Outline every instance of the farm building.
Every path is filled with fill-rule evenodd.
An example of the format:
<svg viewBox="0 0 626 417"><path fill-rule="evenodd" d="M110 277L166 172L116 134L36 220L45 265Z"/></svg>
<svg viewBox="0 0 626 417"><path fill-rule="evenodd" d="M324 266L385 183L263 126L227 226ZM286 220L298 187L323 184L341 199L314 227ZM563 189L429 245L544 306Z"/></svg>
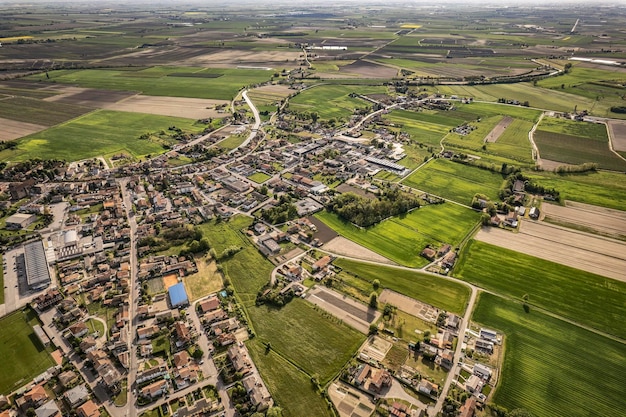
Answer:
<svg viewBox="0 0 626 417"><path fill-rule="evenodd" d="M540 212L538 208L536 207L532 207L529 212L529 217L533 219L538 219L540 215Z"/></svg>
<svg viewBox="0 0 626 417"><path fill-rule="evenodd" d="M43 245L43 241L39 240L34 242L29 243L24 246L24 256L26 275L28 288L32 290L39 290L47 287L50 285L51 279Z"/></svg>
<svg viewBox="0 0 626 417"><path fill-rule="evenodd" d="M172 308L176 308L181 306L185 306L189 304L189 300L183 283L179 283L172 286L168 289L170 301Z"/></svg>
<svg viewBox="0 0 626 417"><path fill-rule="evenodd" d="M6 229L11 230L19 230L27 227L31 224L37 220L37 216L33 214L17 213L10 216L6 219Z"/></svg>

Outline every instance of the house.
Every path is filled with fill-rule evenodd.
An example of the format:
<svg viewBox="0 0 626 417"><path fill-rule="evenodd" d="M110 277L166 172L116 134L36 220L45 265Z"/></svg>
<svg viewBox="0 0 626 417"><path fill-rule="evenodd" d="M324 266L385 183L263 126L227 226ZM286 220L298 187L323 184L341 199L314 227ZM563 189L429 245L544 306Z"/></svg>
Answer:
<svg viewBox="0 0 626 417"><path fill-rule="evenodd" d="M69 330L71 334L74 338L79 338L87 334L89 330L88 329L88 328L84 322L79 322L69 327Z"/></svg>
<svg viewBox="0 0 626 417"><path fill-rule="evenodd" d="M314 262L312 266L312 271L315 272L322 270L328 266L332 261L333 260L331 256L327 255Z"/></svg>
<svg viewBox="0 0 626 417"><path fill-rule="evenodd" d="M488 341L495 342L497 342L497 333L496 331L484 328L481 328L479 332L479 337Z"/></svg>
<svg viewBox="0 0 626 417"><path fill-rule="evenodd" d="M477 339L475 343L475 349L478 350L486 352L489 354L493 354L494 348L494 343L490 341L488 341L481 339Z"/></svg>
<svg viewBox="0 0 626 417"><path fill-rule="evenodd" d="M187 351L182 351L178 352L173 355L173 362L176 368L180 369L181 368L186 366L190 363L191 359Z"/></svg>
<svg viewBox="0 0 626 417"><path fill-rule="evenodd" d="M160 329L158 326L154 325L153 326L145 327L137 329L137 333L138 339L145 339L154 337L157 333L159 333Z"/></svg>
<svg viewBox="0 0 626 417"><path fill-rule="evenodd" d="M166 380L160 380L146 386L141 389L140 394L142 397L151 399L155 398L164 394L168 391L168 384Z"/></svg>
<svg viewBox="0 0 626 417"><path fill-rule="evenodd" d="M459 417L473 417L475 412L476 405L476 401L474 397L469 397L461 407L459 411L460 411Z"/></svg>
<svg viewBox="0 0 626 417"><path fill-rule="evenodd" d="M183 322L179 321L175 323L175 329L177 337L179 341L180 342L184 344L190 342L191 338L189 328Z"/></svg>
<svg viewBox="0 0 626 417"><path fill-rule="evenodd" d="M420 255L425 258L429 260L429 261L433 261L435 259L436 255L436 251L433 249L429 247L427 247L423 249Z"/></svg>
<svg viewBox="0 0 626 417"><path fill-rule="evenodd" d="M448 253L451 249L451 245L447 244L442 245L437 252L437 257L439 257L443 256Z"/></svg>
<svg viewBox="0 0 626 417"><path fill-rule="evenodd" d="M58 379L61 386L61 387L66 388L73 384L74 383L78 380L78 374L72 370L68 370L58 375Z"/></svg>
<svg viewBox="0 0 626 417"><path fill-rule="evenodd" d="M199 303L199 308L202 313L205 314L208 312L218 309L220 306L220 301L218 297L216 296L212 296Z"/></svg>
<svg viewBox="0 0 626 417"><path fill-rule="evenodd" d="M228 350L228 356L232 363L235 371L246 375L252 372L252 363L249 357L245 348L237 345L232 345Z"/></svg>
<svg viewBox="0 0 626 417"><path fill-rule="evenodd" d="M456 315L451 313L447 315L446 322L446 327L450 328L451 329L458 329L460 322L460 317Z"/></svg>
<svg viewBox="0 0 626 417"><path fill-rule="evenodd" d="M465 384L465 389L470 393L479 393L482 389L483 385L483 381L479 376L475 375L471 375L466 381Z"/></svg>
<svg viewBox="0 0 626 417"><path fill-rule="evenodd" d="M61 416L61 413L59 409L54 400L50 400L35 410L36 417L54 417Z"/></svg>
<svg viewBox="0 0 626 417"><path fill-rule="evenodd" d="M81 350L85 353L87 353L97 348L98 346L96 339L91 336L86 336L81 342L79 346Z"/></svg>
<svg viewBox="0 0 626 417"><path fill-rule="evenodd" d="M137 384L142 384L156 379L161 378L168 374L167 368L163 365L159 365L161 366L156 366L138 374L136 380Z"/></svg>
<svg viewBox="0 0 626 417"><path fill-rule="evenodd" d="M73 388L65 393L64 397L66 401L71 408L74 408L83 403L89 398L89 393L84 383Z"/></svg>
<svg viewBox="0 0 626 417"><path fill-rule="evenodd" d="M76 411L77 411L78 417L98 417L100 416L100 412L99 408L92 400L88 400L88 401L79 407L78 407Z"/></svg>
<svg viewBox="0 0 626 417"><path fill-rule="evenodd" d="M243 385L247 392L251 402L255 406L260 410L267 408L272 405L272 401L271 396L269 392L263 383L257 379L254 375L252 375L242 380Z"/></svg>
<svg viewBox="0 0 626 417"><path fill-rule="evenodd" d="M42 384L35 386L21 397L16 399L15 402L17 407L25 412L29 408L35 408L41 405L48 400L48 396Z"/></svg>
<svg viewBox="0 0 626 417"><path fill-rule="evenodd" d="M442 266L446 268L451 268L453 267L456 260L457 256L456 252L449 252L443 257L442 262Z"/></svg>
<svg viewBox="0 0 626 417"><path fill-rule="evenodd" d="M539 218L540 214L540 212L538 208L536 207L532 207L529 211L529 217L536 220Z"/></svg>
<svg viewBox="0 0 626 417"><path fill-rule="evenodd" d="M492 370L488 367L482 364L478 363L476 363L473 368L473 375L477 375L478 376L486 381L490 379L492 374Z"/></svg>
<svg viewBox="0 0 626 417"><path fill-rule="evenodd" d="M438 394L439 386L427 380L422 378L418 386L418 390L419 392L431 397L436 397Z"/></svg>

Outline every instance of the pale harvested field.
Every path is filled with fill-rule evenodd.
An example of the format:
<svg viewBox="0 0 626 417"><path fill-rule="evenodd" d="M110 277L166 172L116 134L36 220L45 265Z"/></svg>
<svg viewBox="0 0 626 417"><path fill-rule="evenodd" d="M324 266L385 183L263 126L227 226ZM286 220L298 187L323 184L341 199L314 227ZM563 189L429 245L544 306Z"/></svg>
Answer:
<svg viewBox="0 0 626 417"><path fill-rule="evenodd" d="M283 98L295 93L297 91L287 87L289 86L276 84L277 85L265 85L254 89L249 91L249 95L255 95L255 94L272 96L279 97Z"/></svg>
<svg viewBox="0 0 626 417"><path fill-rule="evenodd" d="M112 110L153 114L167 116L171 116L195 119L214 118L222 118L228 116L230 113L219 113L213 108L217 105L228 103L227 101L219 100L190 98L153 96L136 95L114 103L105 105L104 108Z"/></svg>
<svg viewBox="0 0 626 417"><path fill-rule="evenodd" d="M306 299L312 303L317 305L336 317L342 320L346 324L365 334L369 333L369 325L374 322L380 317L381 313L373 309L366 305L356 301L349 297L319 285L317 285L307 292Z"/></svg>
<svg viewBox="0 0 626 417"><path fill-rule="evenodd" d="M502 135L507 127L512 123L514 119L508 116L505 116L492 130L484 139L484 142L491 143L496 142L498 138Z"/></svg>
<svg viewBox="0 0 626 417"><path fill-rule="evenodd" d="M0 126L3 126L0 130L0 141L6 141L16 139L45 129L48 127L24 122L21 122L3 118L0 118Z"/></svg>
<svg viewBox="0 0 626 417"><path fill-rule="evenodd" d="M363 60L357 60L350 64L340 67L339 72L346 73L356 74L362 77L369 78L391 78L397 76L397 70L395 69L375 62Z"/></svg>
<svg viewBox="0 0 626 417"><path fill-rule="evenodd" d="M56 88L55 91L60 91L60 93L58 94L44 99L45 101L66 103L67 104L78 105L96 108L106 107L119 101L132 96L136 94L136 93L128 91L122 91L104 90L85 88L70 86L63 86L60 88Z"/></svg>
<svg viewBox="0 0 626 417"><path fill-rule="evenodd" d="M543 170L550 171L555 171L558 167L562 166L566 166L570 165L562 162L545 159L541 158L541 162L540 165Z"/></svg>
<svg viewBox="0 0 626 417"><path fill-rule="evenodd" d="M612 120L608 122L609 130L611 134L612 144L615 151L626 151L626 121L619 120Z"/></svg>
<svg viewBox="0 0 626 417"><path fill-rule="evenodd" d="M340 255L360 259L395 265L395 263L388 259L352 241L340 236L339 235L324 245L324 250Z"/></svg>
<svg viewBox="0 0 626 417"><path fill-rule="evenodd" d="M587 229L593 229L603 234L610 235L617 238L622 238L626 237L626 212L622 211L575 202L570 201L566 201L566 207L552 204L542 204L542 211L545 217L558 223L568 224L579 225Z"/></svg>
<svg viewBox="0 0 626 417"><path fill-rule="evenodd" d="M576 231L542 222L522 221L519 233L513 233L499 228L482 228L476 236L477 240L502 247L536 257L611 278L626 282L626 244L622 242L608 238L599 237L588 233Z"/></svg>
<svg viewBox="0 0 626 417"><path fill-rule="evenodd" d="M219 50L221 51L194 57L187 60L187 63L195 65L209 65L213 67L224 68L232 68L241 65L253 65L268 66L277 69L281 69L285 67L293 67L288 63L298 59L300 54L300 50L288 51L290 50L280 51L253 51L231 50Z"/></svg>
<svg viewBox="0 0 626 417"><path fill-rule="evenodd" d="M379 296L379 303L387 303L396 307L400 310L406 313L419 318L427 322L435 323L440 311L432 306L407 296L388 289L384 289Z"/></svg>

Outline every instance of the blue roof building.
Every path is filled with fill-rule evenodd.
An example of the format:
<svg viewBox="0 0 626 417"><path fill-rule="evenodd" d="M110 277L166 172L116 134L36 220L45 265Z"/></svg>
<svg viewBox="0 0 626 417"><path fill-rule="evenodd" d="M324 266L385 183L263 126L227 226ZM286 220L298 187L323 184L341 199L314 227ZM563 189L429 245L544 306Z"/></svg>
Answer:
<svg viewBox="0 0 626 417"><path fill-rule="evenodd" d="M189 303L188 297L183 283L179 283L172 286L168 288L170 301L172 308L176 308L182 306L188 305Z"/></svg>

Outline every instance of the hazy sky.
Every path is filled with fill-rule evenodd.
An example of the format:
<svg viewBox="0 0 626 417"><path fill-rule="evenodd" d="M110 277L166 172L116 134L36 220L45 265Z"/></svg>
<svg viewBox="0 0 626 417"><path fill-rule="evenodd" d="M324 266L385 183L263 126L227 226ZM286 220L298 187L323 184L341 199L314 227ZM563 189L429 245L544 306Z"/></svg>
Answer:
<svg viewBox="0 0 626 417"><path fill-rule="evenodd" d="M235 5L240 4L254 4L260 6L274 4L288 4L294 7L301 5L305 7L327 4L337 5L343 3L375 4L384 5L412 4L419 5L443 5L456 4L467 5L474 4L484 6L498 6L517 5L524 6L533 5L554 6L569 4L585 4L618 5L626 8L626 0L461 0L392 0L388 1L380 0L57 0L0 0L0 4L6 4L37 5L49 3L61 4L66 3L78 3L82 5L131 4L150 4L156 6L171 4L179 6L189 5L198 6L211 6L221 4Z"/></svg>

